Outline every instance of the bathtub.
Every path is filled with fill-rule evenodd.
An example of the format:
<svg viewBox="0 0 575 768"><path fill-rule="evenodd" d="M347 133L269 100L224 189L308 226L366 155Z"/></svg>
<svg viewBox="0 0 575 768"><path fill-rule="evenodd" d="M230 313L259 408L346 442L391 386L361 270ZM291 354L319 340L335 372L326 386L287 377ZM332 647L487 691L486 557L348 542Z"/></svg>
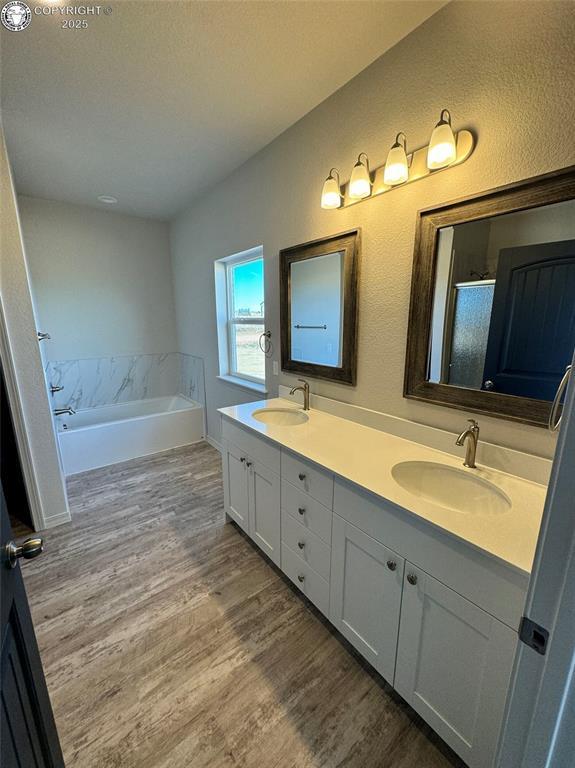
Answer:
<svg viewBox="0 0 575 768"><path fill-rule="evenodd" d="M69 475L186 445L202 440L205 436L204 419L204 406L183 396L179 395L171 397L160 397L114 405L108 405L80 410L75 414L56 417L59 445L64 473Z"/></svg>

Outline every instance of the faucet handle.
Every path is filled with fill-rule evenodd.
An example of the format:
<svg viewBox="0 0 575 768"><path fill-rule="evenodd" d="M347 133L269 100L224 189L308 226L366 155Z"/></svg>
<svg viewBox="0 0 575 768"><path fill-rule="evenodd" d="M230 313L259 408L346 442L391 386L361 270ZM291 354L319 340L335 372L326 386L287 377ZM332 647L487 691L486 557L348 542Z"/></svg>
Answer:
<svg viewBox="0 0 575 768"><path fill-rule="evenodd" d="M298 380L307 386L309 386L309 383L305 380L301 378L298 378Z"/></svg>
<svg viewBox="0 0 575 768"><path fill-rule="evenodd" d="M479 426L478 422L474 419L468 419L468 423L472 424L473 427L475 428L475 427L479 428Z"/></svg>

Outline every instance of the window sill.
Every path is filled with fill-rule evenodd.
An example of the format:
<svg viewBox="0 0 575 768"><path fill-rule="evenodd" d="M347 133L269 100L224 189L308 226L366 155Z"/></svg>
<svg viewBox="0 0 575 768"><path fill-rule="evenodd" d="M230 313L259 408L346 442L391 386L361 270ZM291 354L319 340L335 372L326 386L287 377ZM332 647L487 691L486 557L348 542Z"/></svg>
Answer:
<svg viewBox="0 0 575 768"><path fill-rule="evenodd" d="M226 383L232 384L241 388L261 394L267 395L268 391L263 383L261 384L238 377L230 375L219 375L216 377Z"/></svg>

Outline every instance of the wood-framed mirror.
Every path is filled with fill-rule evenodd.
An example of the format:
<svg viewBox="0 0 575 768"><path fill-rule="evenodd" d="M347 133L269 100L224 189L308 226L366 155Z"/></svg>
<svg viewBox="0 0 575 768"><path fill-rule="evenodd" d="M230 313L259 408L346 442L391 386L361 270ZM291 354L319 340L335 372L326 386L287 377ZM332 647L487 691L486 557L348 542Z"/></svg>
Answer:
<svg viewBox="0 0 575 768"><path fill-rule="evenodd" d="M404 396L453 408L464 409L534 425L546 426L557 387L572 357L575 343L575 166L419 212L415 242L404 388Z"/></svg>
<svg viewBox="0 0 575 768"><path fill-rule="evenodd" d="M282 370L288 372L354 385L356 381L358 281L360 253L360 229L355 229L343 233L280 250L280 301Z"/></svg>

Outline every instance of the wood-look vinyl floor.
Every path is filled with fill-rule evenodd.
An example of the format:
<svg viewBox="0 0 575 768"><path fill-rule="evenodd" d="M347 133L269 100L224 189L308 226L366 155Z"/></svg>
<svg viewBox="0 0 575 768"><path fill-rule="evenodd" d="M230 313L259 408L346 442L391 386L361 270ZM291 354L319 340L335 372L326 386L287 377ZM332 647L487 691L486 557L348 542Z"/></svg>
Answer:
<svg viewBox="0 0 575 768"><path fill-rule="evenodd" d="M25 564L23 570L67 768L444 768L462 765L401 699L367 666L233 524L224 525L220 455L205 442L75 476L68 483L73 522L45 533L46 550L42 557Z"/></svg>

